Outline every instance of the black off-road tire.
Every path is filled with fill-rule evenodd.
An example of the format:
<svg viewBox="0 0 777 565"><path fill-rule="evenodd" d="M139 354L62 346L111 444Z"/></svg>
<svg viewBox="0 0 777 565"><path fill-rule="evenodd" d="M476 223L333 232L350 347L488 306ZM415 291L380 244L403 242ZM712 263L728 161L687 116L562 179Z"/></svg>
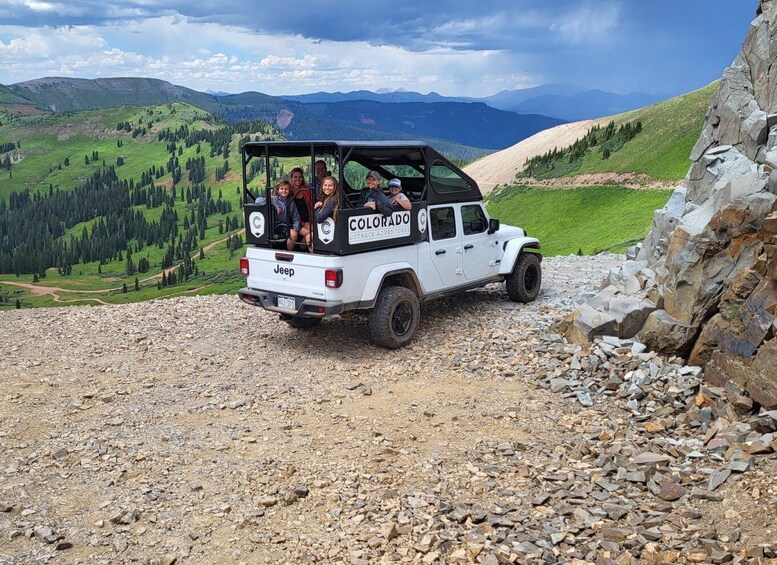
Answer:
<svg viewBox="0 0 777 565"><path fill-rule="evenodd" d="M542 275L541 274L541 261L538 255L531 253L522 253L519 257L514 269L512 273L506 277L506 289L510 300L525 303L535 300L540 291Z"/></svg>
<svg viewBox="0 0 777 565"><path fill-rule="evenodd" d="M420 317L420 305L417 297L410 289L398 286L389 286L382 289L379 294L375 306L368 316L368 327L371 340L377 345L386 348L395 349L405 346L413 339L417 330Z"/></svg>
<svg viewBox="0 0 777 565"><path fill-rule="evenodd" d="M290 326L299 329L308 329L312 328L316 326L321 322L321 318L312 318L292 316L285 320Z"/></svg>

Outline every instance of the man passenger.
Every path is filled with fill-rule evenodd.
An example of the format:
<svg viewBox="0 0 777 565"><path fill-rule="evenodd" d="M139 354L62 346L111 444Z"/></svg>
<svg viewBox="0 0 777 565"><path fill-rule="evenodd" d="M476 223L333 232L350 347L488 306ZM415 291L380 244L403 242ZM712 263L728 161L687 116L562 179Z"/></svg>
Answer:
<svg viewBox="0 0 777 565"><path fill-rule="evenodd" d="M321 183L323 179L327 176L332 176L327 174L328 173L325 161L323 160L317 160L314 165L314 170L315 178L314 185L317 191L321 191Z"/></svg>

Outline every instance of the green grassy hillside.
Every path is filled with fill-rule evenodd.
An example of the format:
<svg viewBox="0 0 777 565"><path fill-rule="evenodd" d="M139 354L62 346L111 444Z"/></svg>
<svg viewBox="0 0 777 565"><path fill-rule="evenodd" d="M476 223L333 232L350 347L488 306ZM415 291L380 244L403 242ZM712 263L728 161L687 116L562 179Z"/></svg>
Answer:
<svg viewBox="0 0 777 565"><path fill-rule="evenodd" d="M597 124L580 133L575 141L565 146L547 147L547 151L528 159L516 176L517 183L528 184L551 179L554 185L575 186L577 176L603 174L628 175L620 178L621 182L643 186L655 183L665 185L674 184L685 176L690 165L689 156L703 126L706 110L718 83L714 83L697 91L633 111L599 120Z"/></svg>
<svg viewBox="0 0 777 565"><path fill-rule="evenodd" d="M550 256L576 253L580 250L586 255L605 250L621 252L646 236L651 227L653 211L664 206L671 192L664 190L637 190L611 186L570 189L551 189L514 185L491 192L486 202L490 215L505 223L522 227L532 236L540 238L543 255Z"/></svg>
<svg viewBox="0 0 777 565"><path fill-rule="evenodd" d="M552 178L566 188L531 187L532 178L518 178L516 184L497 188L486 200L490 213L505 223L521 226L542 240L543 254L554 255L581 252L588 255L602 250L622 251L630 245L643 239L651 227L653 211L665 204L670 194L668 190L631 189L620 186L578 187L575 180L578 175L603 173L636 174L670 185L681 182L690 167L689 156L702 128L710 100L719 85L715 82L699 90L650 106L601 120L606 123L613 120L616 129L624 124L641 124L641 130L605 160L598 144L587 149L581 160L571 161L566 156L554 162L550 171L546 171L543 178ZM571 147L565 154L573 154Z"/></svg>
<svg viewBox="0 0 777 565"><path fill-rule="evenodd" d="M70 274L63 275L56 267L45 269L45 279L40 273L0 274L0 308L13 308L19 299L22 307L46 305L113 303L151 299L186 293L228 292L236 290L244 280L236 274L236 261L242 252L228 250L226 238L236 235L242 227L240 141L243 135L207 113L186 104L176 103L153 107L127 107L63 115L15 116L0 113L0 144L19 144L10 152L11 170L0 168L0 218L12 195L27 192L44 202L52 194L70 194L98 172L113 168L119 179L148 189L152 178L155 186L172 196L173 177L166 166L171 156L169 142L158 137L160 132L185 128L195 137L198 133L227 131L229 172L221 180L216 180L216 170L225 164L223 151L212 154L211 143L206 140L189 144L181 135L172 154L177 157L182 174L171 210L177 215L176 257L173 264L181 263L180 236L190 236L195 225L194 216L201 213L204 196L189 200L183 196L193 184L185 167L186 160L200 158L205 162L203 181L214 201L219 200L231 210L209 211L196 236L191 253L196 271L174 285L158 289L157 284L171 240L160 241L160 245L144 245L133 237L127 241L136 268L142 258L150 264L148 271L127 274L126 250L103 261L74 262ZM55 240L70 246L86 232L90 233L101 218L87 212L82 215L86 220L67 226L63 236ZM166 207L139 205L132 208L142 213L146 221L158 223ZM1 281L64 289L51 295ZM257 124L255 132L264 137L275 137L278 133L265 124ZM199 250L215 243L214 247L200 254ZM127 130L117 126L125 123L131 124ZM153 167L156 173L152 176L147 172Z"/></svg>
<svg viewBox="0 0 777 565"><path fill-rule="evenodd" d="M614 172L644 174L656 179L676 181L684 177L690 166L689 156L694 145L700 134L711 98L718 86L717 81L699 90L650 106L612 117L617 126L624 123L640 121L642 125L642 132L605 160L598 151L589 152L584 158L580 168L574 174Z"/></svg>
<svg viewBox="0 0 777 565"><path fill-rule="evenodd" d="M184 124L193 130L222 128L210 114L186 104L172 104L154 107L123 107L96 111L28 117L0 117L0 142L19 142L21 146L17 152L21 160L13 163L10 173L0 169L0 198L7 198L11 191L48 191L49 185L67 191L93 173L97 167L116 165L118 157L123 157L124 164L116 168L119 178L140 180L141 173L153 165L164 166L168 158L165 142L157 140L157 133L167 128L176 129ZM196 155L196 147L185 148L180 160ZM240 157L234 150L230 156L232 165L239 169ZM117 124L126 122L131 123L132 131L118 130ZM171 180L169 173L154 182L163 185ZM145 129L145 134L132 136L136 128ZM91 161L94 150L99 158L95 161ZM85 164L85 155L91 159ZM212 168L217 159L210 161ZM206 160L211 156L205 152Z"/></svg>

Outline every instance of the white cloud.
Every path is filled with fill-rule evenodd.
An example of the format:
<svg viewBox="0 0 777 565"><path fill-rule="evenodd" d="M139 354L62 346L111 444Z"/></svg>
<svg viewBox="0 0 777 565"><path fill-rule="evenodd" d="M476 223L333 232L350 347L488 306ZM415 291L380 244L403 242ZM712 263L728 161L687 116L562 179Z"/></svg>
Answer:
<svg viewBox="0 0 777 565"><path fill-rule="evenodd" d="M315 68L317 59L313 56L309 54L304 56L303 58L291 57L286 57L272 54L265 57L259 61L259 66L262 68L277 68L310 69Z"/></svg>
<svg viewBox="0 0 777 565"><path fill-rule="evenodd" d="M619 28L622 9L620 3L601 1L599 2L587 2L574 11L564 14L557 20L550 24L549 29L563 41L574 44L584 42L598 43L604 41L612 40L611 34Z"/></svg>
<svg viewBox="0 0 777 565"><path fill-rule="evenodd" d="M411 51L397 46L373 45L366 42L340 42L308 39L300 36L279 36L250 32L241 28L194 22L181 17L164 16L112 26L85 26L38 30L0 25L0 83L8 84L45 76L60 75L88 78L119 76L150 76L199 90L224 90L234 92L256 90L270 94L295 94L324 89L333 90L373 89L383 87L438 91L443 94L480 96L513 87L515 69L526 65L520 58L501 51L480 51L439 47L425 51ZM475 23L468 23L460 29L474 28Z"/></svg>
<svg viewBox="0 0 777 565"><path fill-rule="evenodd" d="M11 28L12 32L8 33L8 27L0 27L0 62L7 64L30 62L34 65L37 60L46 60L52 57L65 57L80 54L105 47L106 43L102 37L85 28L67 27L30 31L26 28ZM8 35L16 36L6 43L2 42L2 35Z"/></svg>

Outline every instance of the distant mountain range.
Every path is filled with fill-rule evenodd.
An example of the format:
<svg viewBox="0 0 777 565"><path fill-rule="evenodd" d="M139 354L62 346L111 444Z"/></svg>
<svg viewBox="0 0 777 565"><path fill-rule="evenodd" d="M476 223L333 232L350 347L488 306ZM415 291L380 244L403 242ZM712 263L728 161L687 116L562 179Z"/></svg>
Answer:
<svg viewBox="0 0 777 565"><path fill-rule="evenodd" d="M259 120L267 122L278 128L289 139L344 139L367 140L392 139L423 139L439 147L448 144L449 152L467 160L477 157L488 151L507 147L544 129L563 123L561 119L532 114L523 115L495 108L480 102L459 101L380 103L357 99L309 104L255 92L216 95L200 92L157 79L143 78L120 78L86 79L54 77L38 79L0 87L0 109L19 114L85 111L128 105L157 105L172 102L185 102L208 112L228 122Z"/></svg>
<svg viewBox="0 0 777 565"><path fill-rule="evenodd" d="M624 95L570 85L552 85L548 84L526 89L504 90L491 96L482 98L460 97L447 97L434 92L426 94L401 89L393 91L381 90L376 92L361 90L344 93L340 92L331 93L323 92L301 95L283 95L284 99L308 104L313 103L330 103L361 100L388 103L422 102L427 103L446 102L469 103L477 102L486 104L494 108L522 114L538 114L568 121L597 118L625 112L664 100L667 96L642 93L633 93Z"/></svg>

